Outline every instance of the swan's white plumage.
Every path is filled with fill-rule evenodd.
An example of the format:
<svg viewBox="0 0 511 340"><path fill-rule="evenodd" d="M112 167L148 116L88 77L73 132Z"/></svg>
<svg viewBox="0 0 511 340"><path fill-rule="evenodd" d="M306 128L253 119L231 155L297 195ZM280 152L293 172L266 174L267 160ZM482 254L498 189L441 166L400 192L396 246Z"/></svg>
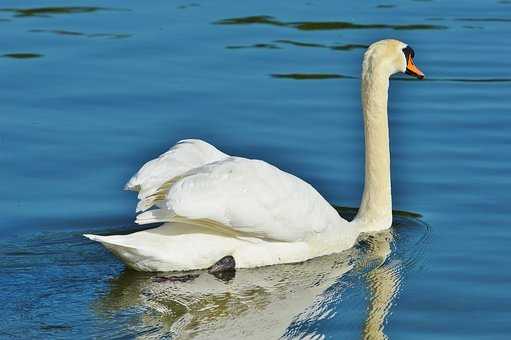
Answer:
<svg viewBox="0 0 511 340"><path fill-rule="evenodd" d="M246 268L283 263L303 261L318 255L316 250L305 242L288 242L268 241L255 237L234 237L216 232L200 225L178 222L166 223L159 227L126 235L99 236L86 234L87 238L100 242L115 255L122 260L133 269L143 271L176 271L207 268L214 264L217 260L227 255L235 256L237 268Z"/></svg>
<svg viewBox="0 0 511 340"><path fill-rule="evenodd" d="M147 271L189 270L207 268L226 255L233 255L237 267L253 267L283 263L297 262L347 249L353 245L360 233L390 228L392 217L392 206L390 184L390 162L387 115L387 93L390 75L406 70L407 61L403 53L404 44L395 40L384 40L371 45L364 57L362 77L362 97L366 146L365 186L360 210L352 222L345 221L312 186L300 179L262 161L228 156L202 140L183 140L159 157L145 164L127 184L126 189L139 192L138 216L136 222L140 224L164 222L160 227L127 235L100 236L84 235L101 243L132 268Z"/></svg>
<svg viewBox="0 0 511 340"><path fill-rule="evenodd" d="M137 207L137 211L143 211L151 206L145 206L151 203L145 200L153 194L166 182L190 170L200 166L226 158L227 156L211 145L200 140L192 139L188 139L179 142L165 153L143 165L141 169L132 177L126 185L125 189L139 192L138 197L141 201Z"/></svg>
<svg viewBox="0 0 511 340"><path fill-rule="evenodd" d="M317 256L335 252L340 245L344 250L352 245L358 234L350 224L339 216L335 209L308 183L263 161L228 156L207 143L199 140L187 140L179 143L168 152L155 160L149 161L130 181L128 187L140 186L141 191L150 189L151 194L142 195L139 200L146 203L144 209L155 203L158 208L141 212L137 217L137 224L166 223L159 227L127 235L102 236L90 235L85 236L102 244L134 269L148 271L186 270L209 267L227 254L235 257L237 267L255 267L280 263L299 262ZM194 158L188 158L180 153L198 151ZM160 177L162 171L165 175L165 180L155 178L152 168ZM216 161L201 164L211 159ZM174 163L178 169L172 171ZM161 183L158 188L154 183Z"/></svg>
<svg viewBox="0 0 511 340"><path fill-rule="evenodd" d="M170 211L172 215L194 220L205 219L216 222L237 232L267 239L291 242L307 240L315 234L323 232L329 228L337 227L346 221L340 219L334 208L324 200L318 192L306 182L263 161L234 157L201 166L186 173L170 187L161 209ZM170 219L160 221L162 222L172 221Z"/></svg>

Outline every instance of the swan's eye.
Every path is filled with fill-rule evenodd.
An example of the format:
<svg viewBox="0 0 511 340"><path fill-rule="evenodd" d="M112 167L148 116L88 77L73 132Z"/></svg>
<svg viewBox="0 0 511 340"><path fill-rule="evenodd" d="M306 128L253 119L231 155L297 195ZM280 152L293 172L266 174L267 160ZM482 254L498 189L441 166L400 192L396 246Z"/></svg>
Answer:
<svg viewBox="0 0 511 340"><path fill-rule="evenodd" d="M415 55L415 54L413 49L409 46L406 47L402 49L404 50L402 50L406 58L406 60L408 60L410 55L413 59Z"/></svg>
<svg viewBox="0 0 511 340"><path fill-rule="evenodd" d="M402 49L405 56L406 64L406 68L405 73L416 77L420 79L424 79L424 75L422 71L416 66L413 59L415 54L412 48L408 46Z"/></svg>

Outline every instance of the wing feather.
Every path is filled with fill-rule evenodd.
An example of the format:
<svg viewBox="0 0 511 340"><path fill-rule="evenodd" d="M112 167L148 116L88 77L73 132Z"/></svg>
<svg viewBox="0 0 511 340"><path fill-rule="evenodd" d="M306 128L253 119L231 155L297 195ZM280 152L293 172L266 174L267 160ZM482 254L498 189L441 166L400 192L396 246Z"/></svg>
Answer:
<svg viewBox="0 0 511 340"><path fill-rule="evenodd" d="M139 171L132 177L126 185L125 189L139 192L138 197L140 201L137 206L137 211L145 211L165 198L168 189L179 176L195 168L227 158L228 156L211 145L201 140L191 139L187 139L179 142L166 152L157 158L150 161L143 165Z"/></svg>
<svg viewBox="0 0 511 340"><path fill-rule="evenodd" d="M229 229L233 232L242 235L251 235L279 241L301 241L338 223L340 218L337 213L314 188L304 181L277 168L263 161L232 157L227 158L192 169L182 175L168 187L166 197L158 206L166 212L163 216L167 216L169 221L178 218L199 221L211 221L215 228Z"/></svg>

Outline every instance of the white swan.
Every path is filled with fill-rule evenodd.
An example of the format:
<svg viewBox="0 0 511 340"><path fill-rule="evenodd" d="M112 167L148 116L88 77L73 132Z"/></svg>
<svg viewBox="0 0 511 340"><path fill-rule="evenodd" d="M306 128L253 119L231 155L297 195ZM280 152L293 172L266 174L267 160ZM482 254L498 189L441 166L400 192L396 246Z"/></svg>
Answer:
<svg viewBox="0 0 511 340"><path fill-rule="evenodd" d="M361 328L364 340L383 340L388 338L383 334L394 299L399 290L402 278L403 264L398 251L392 259L385 263L391 253L392 231L386 230L366 239L366 247L353 248L340 253L320 257L299 265L299 270L295 264L262 267L257 270L239 270L226 282L209 275L201 275L185 283L161 282L154 277L125 271L111 282L109 291L92 303L99 318L130 310L146 311L140 319L141 327L150 328L152 338L165 338L172 332L172 338L181 339L311 339L324 339L320 330L309 327L320 320L331 317L331 313L340 309L338 303L342 303L360 289L367 289L367 302L366 317ZM354 282L344 274L353 270L359 273L363 282ZM164 315L166 327L161 326Z"/></svg>
<svg viewBox="0 0 511 340"><path fill-rule="evenodd" d="M160 227L125 235L101 236L86 234L89 239L100 242L129 266L140 271L176 271L208 268L225 256L233 256L237 268L245 268L304 261L311 258L345 250L354 245L360 233L384 230L391 226L392 216L387 106L389 77L398 72L405 72L421 79L425 76L413 63L414 51L405 44L396 40L382 40L371 45L364 55L361 86L366 148L365 163L365 187L359 212L352 223L342 219L330 204L308 183L265 162L226 155L206 142L198 140L183 140L158 158L146 163L128 183L125 188L139 192L138 215L136 220L137 224L165 223Z"/></svg>

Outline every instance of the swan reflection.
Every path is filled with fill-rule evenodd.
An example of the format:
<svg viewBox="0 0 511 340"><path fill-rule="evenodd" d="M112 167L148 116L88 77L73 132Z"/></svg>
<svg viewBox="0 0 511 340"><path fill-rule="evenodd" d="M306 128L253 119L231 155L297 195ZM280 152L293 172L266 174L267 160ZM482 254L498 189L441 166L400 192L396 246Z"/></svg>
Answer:
<svg viewBox="0 0 511 340"><path fill-rule="evenodd" d="M360 330L362 339L386 339L384 332L385 321L401 285L403 266L412 264L414 260L400 258L402 238L399 231L393 229L364 237L357 246L342 253L317 258L303 263L272 266L253 269L238 269L232 277L216 277L204 271L191 272L186 282L172 280L164 281L156 279L160 275L126 270L110 282L109 292L94 303L94 307L97 313L104 316L133 309L142 315L141 329L137 332L140 338L164 337L209 339L224 338L274 339L279 338L325 338L311 326L316 321L331 318L339 309L338 304L348 296L362 277L369 296L366 316ZM415 252L417 244L403 246L413 247Z"/></svg>

